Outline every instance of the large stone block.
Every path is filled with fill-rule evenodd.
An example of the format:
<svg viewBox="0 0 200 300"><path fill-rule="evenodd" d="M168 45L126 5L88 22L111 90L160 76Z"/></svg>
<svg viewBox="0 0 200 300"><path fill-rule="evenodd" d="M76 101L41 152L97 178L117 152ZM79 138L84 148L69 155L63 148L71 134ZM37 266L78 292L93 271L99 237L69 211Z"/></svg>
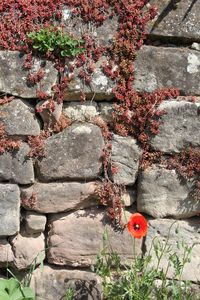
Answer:
<svg viewBox="0 0 200 300"><path fill-rule="evenodd" d="M98 126L91 124L84 123L82 124L74 124L60 133L47 139L45 145L45 149L46 157L39 161L37 161L37 169L40 180L47 181L58 179L66 179L91 180L97 178L101 172L102 163L101 159L104 142L100 128Z"/></svg>
<svg viewBox="0 0 200 300"><path fill-rule="evenodd" d="M160 241L161 245L164 245L169 236L168 244L171 248L170 253L164 255L160 263L160 268L166 269L169 262L169 255L175 252L178 254L180 261L182 261L184 253L184 250L181 245L182 241L188 247L193 247L191 254L191 261L185 265L182 275L180 279L183 280L190 280L194 282L199 282L200 278L200 255L199 257L200 249L200 233L199 218L194 218L187 220L178 221L171 227L170 234L169 231L170 227L173 223L175 221L171 219L167 219L149 220L149 228L145 243L147 252L148 253L152 245L152 241L155 237L154 243ZM155 267L157 264L157 258L153 247L151 251L152 259L152 263ZM172 265L169 268L167 277L171 279L174 273ZM180 249L176 248L178 243L180 244Z"/></svg>
<svg viewBox="0 0 200 300"><path fill-rule="evenodd" d="M145 91L150 92L160 88L173 87L178 88L182 94L189 95L200 95L200 54L199 52L181 48L167 47L163 47L143 46L138 53L135 63L135 78L134 85L137 90L141 92Z"/></svg>
<svg viewBox="0 0 200 300"><path fill-rule="evenodd" d="M124 137L116 135L113 135L112 146L112 150L111 157L113 165L117 167L117 173L113 175L113 179L115 183L120 184L129 185L133 185L135 182L137 177L139 165L139 160L141 155L141 151L138 146L135 139L128 137Z"/></svg>
<svg viewBox="0 0 200 300"><path fill-rule="evenodd" d="M161 218L169 216L176 218L186 218L197 215L200 211L200 201L197 199L193 199L190 193L192 190L192 182L181 182L179 177L175 170L167 170L161 167L155 165L152 167L147 169L140 174L138 184L137 207L140 212L146 213L156 218Z"/></svg>
<svg viewBox="0 0 200 300"><path fill-rule="evenodd" d="M19 99L13 99L12 101L6 104L0 106L0 122L4 123L6 133L11 136L18 136L23 137L29 135L39 135L40 133L40 128L39 123L35 117L34 113L34 109L28 105L28 103Z"/></svg>
<svg viewBox="0 0 200 300"><path fill-rule="evenodd" d="M95 263L96 256L102 248L103 234L105 231L106 219L104 216L104 212L99 209L89 209L87 210L81 210L68 214L64 213L50 216L49 223L50 228L48 236L48 262L53 264L60 265L78 266L83 267L89 266ZM126 262L132 261L133 257L132 238L128 231L125 228L124 232L116 231L108 224L106 227L112 249L118 253ZM142 240L136 240L136 253L141 253Z"/></svg>
<svg viewBox="0 0 200 300"><path fill-rule="evenodd" d="M11 264L12 263L14 258L11 246L6 239L0 239L0 267L5 267Z"/></svg>
<svg viewBox="0 0 200 300"><path fill-rule="evenodd" d="M200 34L199 30L200 24L200 2L196 0L190 1L192 0L176 1L178 0L173 1L169 0L151 0L149 4L155 5L158 9L158 14L157 18L153 21L149 23L148 29L151 36L164 37L170 40L170 38L176 39L179 38L183 40L195 40L200 41Z"/></svg>
<svg viewBox="0 0 200 300"><path fill-rule="evenodd" d="M45 256L45 245L44 236L41 232L41 234L37 234L30 236L22 232L23 233L19 233L14 237L10 239L11 244L14 255L14 266L19 270L26 269L32 265L39 265L44 260Z"/></svg>
<svg viewBox="0 0 200 300"><path fill-rule="evenodd" d="M163 110L166 112L160 119L159 133L151 139L151 144L154 149L162 151L167 153L174 152L179 152L186 147L191 145L196 146L200 146L200 114L199 116L200 103L194 103L183 101L167 101L160 104L159 110Z"/></svg>
<svg viewBox="0 0 200 300"><path fill-rule="evenodd" d="M70 270L53 266L49 266L45 265L42 271L38 269L34 271L32 279L31 286L35 291L36 295L36 300L44 299L53 300L59 300L63 298L69 288L71 288L74 290L75 294L73 299L79 300L83 299L88 300L102 300L102 292L101 281L99 277L93 273L86 271L74 270Z"/></svg>
<svg viewBox="0 0 200 300"><path fill-rule="evenodd" d="M42 67L45 72L43 79L38 83L34 85L27 84L28 71L25 70L23 66L25 56L21 55L18 51L0 51L0 91L6 93L10 94L24 98L37 98L36 91L41 89L41 85L43 91L51 95L52 91L51 90L52 86L56 84L57 80L57 72L53 65L50 61L41 60L35 57L34 59L32 71L36 72Z"/></svg>
<svg viewBox="0 0 200 300"><path fill-rule="evenodd" d="M24 143L23 142L20 146L19 150L18 150L11 152L6 152L1 155L0 156L0 181L5 181L10 180L17 183L22 184L29 184L34 182L34 171L32 159L27 157L28 153L29 153L30 149L28 145Z"/></svg>
<svg viewBox="0 0 200 300"><path fill-rule="evenodd" d="M15 184L0 184L0 232L0 236L8 236L13 235L17 232L19 231L20 215L20 192L19 187Z"/></svg>
<svg viewBox="0 0 200 300"><path fill-rule="evenodd" d="M29 188L25 188L21 189L22 193L21 194L22 199L26 199L30 198L33 193L36 195L36 202L33 210L43 213L54 213L66 211L97 205L98 203L97 199L98 197L96 191L97 183L93 182L85 183L70 182L70 183L64 182L66 183L37 183ZM28 205L27 201L26 209L32 209Z"/></svg>

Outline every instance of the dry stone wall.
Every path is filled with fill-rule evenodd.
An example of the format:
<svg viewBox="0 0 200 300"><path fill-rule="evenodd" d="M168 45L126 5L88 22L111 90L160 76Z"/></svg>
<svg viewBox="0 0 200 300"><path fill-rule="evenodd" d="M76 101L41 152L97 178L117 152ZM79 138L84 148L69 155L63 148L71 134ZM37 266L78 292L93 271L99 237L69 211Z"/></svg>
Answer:
<svg viewBox="0 0 200 300"><path fill-rule="evenodd" d="M0 53L0 93L14 96L11 102L0 105L0 121L4 126L7 137L21 142L20 149L2 153L0 159L0 273L5 276L5 267L8 266L16 272L27 272L35 257L37 266L42 259L45 264L42 276L39 268L34 272L32 284L36 291L36 299L60 300L69 286L75 285L84 299L102 299L100 279L91 272L90 268L102 245L102 236L107 223L111 244L125 261L131 261L132 255L131 236L126 232L115 232L105 214L105 207L99 206L98 188L102 185L103 165L102 155L105 147L105 140L101 128L94 123L94 118L98 117L107 122L112 122L113 82L106 77L98 64L92 80L92 85L84 87L87 101L81 104L79 98L83 84L76 75L66 91L63 105L59 104L51 114L46 110L38 114L36 107L43 105L37 98L37 85L41 85L50 96L53 92L52 88L58 80L58 74L52 62L34 58L34 67L36 71L42 66L46 73L41 82L34 86L27 85L27 73L23 68L24 56L18 51L2 51ZM163 152L166 157L171 153L179 155L183 149L189 146L200 147L200 54L200 25L199 21L200 1L180 1L172 8L172 1L161 1L151 0L158 5L159 13L157 19L148 26L149 34L147 43L140 50L136 58L135 89L142 92L150 92L160 88L173 86L180 90L181 97L163 102L159 108L166 112L161 118L159 133L151 138L151 149ZM145 214L149 222L148 234L144 244L139 239L136 245L137 253L148 251L152 240L155 235L162 241L167 239L167 232L174 219L178 219L179 230L184 241L189 245L195 243L191 260L182 276L182 280L191 280L198 285L200 280L200 199L193 196L194 181L199 173L191 179L181 179L175 168L170 170L163 164L154 164L142 171L139 166L143 151L134 138L113 134L111 158L118 171L112 178L114 183L125 185L127 189L123 197L128 216L136 210ZM38 136L49 121L57 122L63 118L71 122L60 132L49 136L44 142L45 158L33 158L29 156L30 150L28 143L28 136ZM116 30L114 19L98 28L96 33L101 42L108 43ZM178 238L173 230L171 243L174 248ZM70 24L73 32L72 22L66 18L66 26ZM167 261L162 261L164 267ZM194 96L196 101L191 103Z"/></svg>

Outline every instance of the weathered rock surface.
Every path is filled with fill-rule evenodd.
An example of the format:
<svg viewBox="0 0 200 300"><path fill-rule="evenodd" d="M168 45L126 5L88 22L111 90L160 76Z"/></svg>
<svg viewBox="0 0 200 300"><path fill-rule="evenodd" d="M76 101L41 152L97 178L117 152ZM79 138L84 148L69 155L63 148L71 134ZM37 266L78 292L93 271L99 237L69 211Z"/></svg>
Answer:
<svg viewBox="0 0 200 300"><path fill-rule="evenodd" d="M181 261L183 257L184 248L180 247L180 251L177 247L177 243L181 244L183 240L185 246L193 247L191 255L191 262L186 264L181 278L183 280L190 280L194 282L199 282L200 276L200 255L199 257L200 249L200 235L199 218L193 218L186 221L177 221L172 227L169 233L169 227L173 224L174 220L169 219L151 220L149 222L149 230L146 239L147 254L149 252L153 238L156 237L155 242L156 244L156 239L160 241L163 246L165 244L168 234L169 234L169 238L168 244L170 245L172 249L169 253L177 252ZM166 253L161 260L160 267L166 269L169 259ZM155 253L152 248L152 264L156 265L157 261ZM169 266L168 278L172 278L173 272L173 268ZM177 231L178 228L178 234Z"/></svg>
<svg viewBox="0 0 200 300"><path fill-rule="evenodd" d="M38 83L32 86L29 84L27 82L28 71L25 70L23 66L25 55L23 56L17 51L0 51L0 91L6 93L10 94L24 98L37 98L36 91L41 89L42 85L42 91L51 95L52 91L51 90L52 86L56 84L57 78L57 72L53 65L50 61L41 60L35 57L34 60L34 64L32 70L34 74L42 67L45 72L43 79Z"/></svg>
<svg viewBox="0 0 200 300"><path fill-rule="evenodd" d="M0 267L5 267L9 265L13 262L13 258L14 259L12 250L11 246L6 239L0 239Z"/></svg>
<svg viewBox="0 0 200 300"><path fill-rule="evenodd" d="M115 183L119 184L130 185L134 184L137 177L139 164L139 160L141 155L141 151L138 146L135 139L128 137L124 137L116 135L113 135L112 146L112 150L111 157L113 165L117 167L118 169L117 173L113 175L113 179Z"/></svg>
<svg viewBox="0 0 200 300"><path fill-rule="evenodd" d="M200 201L197 199L193 199L190 193L192 190L192 183L186 183L181 182L175 170L167 170L161 167L155 165L152 167L147 169L140 174L139 179L138 186L137 203L137 207L140 212L146 213L156 218L161 218L169 216L176 218L186 218L197 215L200 211Z"/></svg>
<svg viewBox="0 0 200 300"><path fill-rule="evenodd" d="M0 106L0 122L4 123L6 133L11 136L17 136L38 135L40 134L40 127L38 122L34 114L34 109L28 105L28 103L19 99L13 99L12 101L6 104ZM9 79L7 79L9 83L10 85Z"/></svg>
<svg viewBox="0 0 200 300"><path fill-rule="evenodd" d="M53 264L60 265L78 266L82 267L89 266L95 262L96 256L99 251L102 247L102 239L105 228L106 221L105 220L104 213L98 209L89 209L87 210L80 210L70 214L62 213L63 214L52 215L49 220L50 229L48 237L48 262ZM110 242L114 251L121 255L123 259L127 261L133 259L132 244L132 238L126 229L123 233L112 230L111 226L107 225L107 229ZM141 240L136 240L136 252L139 254L141 250Z"/></svg>
<svg viewBox="0 0 200 300"><path fill-rule="evenodd" d="M96 63L94 72L91 76L91 81L90 85L85 84L85 83L78 75L80 71L79 69L75 69L74 73L74 77L70 82L65 92L64 99L66 101L72 101L72 100L76 101L80 99L80 95L81 95L80 91L84 91L87 100L109 100L113 98L112 90L113 86L113 81L107 76L103 73L102 66L102 62L106 62L106 58L102 58Z"/></svg>
<svg viewBox="0 0 200 300"><path fill-rule="evenodd" d="M63 110L64 115L73 121L82 121L82 122L86 121L86 122L91 120L93 118L98 115L97 108L97 104L93 102L84 102L84 104L79 102L72 102L66 105L65 104L64 112Z"/></svg>
<svg viewBox="0 0 200 300"><path fill-rule="evenodd" d="M158 9L158 15L156 19L149 24L149 29L150 35L161 37L165 37L169 39L173 37L173 38L177 39L178 37L184 40L200 40L200 34L199 30L200 24L200 18L199 13L200 9L200 5L199 1L183 0L185 1L155 0L151 0L149 4L155 5Z"/></svg>
<svg viewBox="0 0 200 300"><path fill-rule="evenodd" d="M183 95L200 95L200 86L199 82L200 76L200 54L198 51L194 51L187 48L163 47L143 46L138 53L135 62L135 75L134 88L140 92L151 92L157 89L169 87L173 87L178 88ZM65 101L78 100L80 96L80 91L84 89L87 100L109 100L113 98L112 89L114 87L114 83L102 73L101 68L102 61L96 64L96 70L94 73L90 86L85 85L83 89L83 84L78 76L78 70L74 74L74 78L71 82L66 92L65 97Z"/></svg>
<svg viewBox="0 0 200 300"><path fill-rule="evenodd" d="M20 191L17 185L15 184L0 184L0 236L7 236L14 235L15 233L19 231L20 211Z"/></svg>
<svg viewBox="0 0 200 300"><path fill-rule="evenodd" d="M112 114L113 110L113 106L111 102L100 102L99 105L100 111L100 115L104 121L108 122L112 122L113 120Z"/></svg>
<svg viewBox="0 0 200 300"><path fill-rule="evenodd" d="M35 290L36 296L36 300L44 299L53 300L59 300L63 298L68 288L72 288L74 290L75 294L73 299L76 300L98 300L102 299L102 292L101 281L99 277L93 273L85 271L75 270L70 270L57 267L49 266L45 265L42 272L39 268L33 272L31 287Z"/></svg>
<svg viewBox="0 0 200 300"><path fill-rule="evenodd" d="M35 210L42 213L55 213L60 212L92 206L98 204L96 189L98 184L94 182L84 183L69 182L71 183L64 182L66 183L37 183L29 188L25 188L21 189L22 193L21 198L30 198L33 193L35 194L37 199L35 204L34 209ZM26 206L27 209L31 209L31 207Z"/></svg>
<svg viewBox="0 0 200 300"><path fill-rule="evenodd" d="M159 133L151 139L151 144L154 149L162 151L167 153L174 152L179 152L186 147L191 145L196 146L200 146L200 117L199 113L200 105L199 103L193 103L182 101L166 101L161 104L159 108L161 110L163 110L167 113L162 116L160 120Z"/></svg>
<svg viewBox="0 0 200 300"><path fill-rule="evenodd" d="M35 212L26 211L26 217L25 215L26 225L26 230L27 234L32 234L42 232L45 230L45 227L47 219L45 215L39 214Z"/></svg>
<svg viewBox="0 0 200 300"><path fill-rule="evenodd" d="M86 123L84 124L74 124L60 133L51 137L46 140L45 147L46 157L37 162L37 169L40 180L47 181L58 179L71 179L92 180L100 176L102 163L101 159L104 143L100 128L95 125Z"/></svg>
<svg viewBox="0 0 200 300"><path fill-rule="evenodd" d="M177 88L185 95L200 95L200 54L199 52L186 49L169 47L163 47L143 46L138 53L135 63L135 68L136 68L134 85L137 90L141 92L145 91L150 92L154 91L156 89L161 88L172 87Z"/></svg>
<svg viewBox="0 0 200 300"><path fill-rule="evenodd" d="M10 243L11 241L12 248L14 255L14 266L19 270L28 268L29 266L35 262L36 265L40 264L44 259L45 257L45 251L44 253L45 247L44 236L41 232L41 234L36 234L31 236L27 235L24 233L18 233L15 237L11 238Z"/></svg>
<svg viewBox="0 0 200 300"><path fill-rule="evenodd" d="M34 171L32 159L27 157L28 153L29 153L30 149L28 145L24 143L23 142L20 146L19 150L18 150L11 152L5 152L1 155L0 156L0 181L5 181L9 180L20 184L29 184L34 182Z"/></svg>

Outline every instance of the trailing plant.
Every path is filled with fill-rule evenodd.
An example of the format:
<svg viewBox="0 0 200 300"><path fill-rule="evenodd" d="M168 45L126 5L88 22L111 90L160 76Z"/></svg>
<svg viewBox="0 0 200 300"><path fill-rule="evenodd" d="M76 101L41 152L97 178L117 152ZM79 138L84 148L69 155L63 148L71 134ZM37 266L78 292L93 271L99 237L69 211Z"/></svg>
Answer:
<svg viewBox="0 0 200 300"><path fill-rule="evenodd" d="M177 249L178 251L182 250L183 256L181 257L177 251L172 250L170 243L170 235L171 229L175 222L170 226L166 240L162 242L155 237L152 242L149 252L144 255L135 255L135 239L144 237L147 233L147 223L144 217L141 214L137 213L132 215L127 225L129 231L133 237L133 263L122 263L122 262L118 254L113 250L109 240L107 229L103 236L103 247L96 259L96 263L92 268L102 279L104 300L149 300L153 299L160 300L165 300L169 299L178 300L186 300L184 299L198 300L198 295L193 294L191 287L191 282L181 282L181 277L185 266L190 260L192 250L193 246L188 246L182 242L177 243ZM168 279L169 266L174 269L174 274L172 279ZM165 268L162 267L162 259L167 259L168 262Z"/></svg>
<svg viewBox="0 0 200 300"><path fill-rule="evenodd" d="M57 27L45 27L47 28L42 28L39 30L40 31L27 33L27 37L29 38L32 43L32 47L42 54L51 53L53 53L55 57L68 57L72 58L81 53L85 51L84 50L82 46L83 42L83 40L78 40L74 38L70 35L64 32L61 28Z"/></svg>

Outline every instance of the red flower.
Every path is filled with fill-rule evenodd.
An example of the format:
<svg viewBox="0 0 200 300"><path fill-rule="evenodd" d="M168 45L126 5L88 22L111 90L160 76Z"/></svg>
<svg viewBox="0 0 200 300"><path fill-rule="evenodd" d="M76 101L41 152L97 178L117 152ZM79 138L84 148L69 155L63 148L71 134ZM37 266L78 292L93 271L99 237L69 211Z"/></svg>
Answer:
<svg viewBox="0 0 200 300"><path fill-rule="evenodd" d="M127 225L128 229L128 230L134 238L138 238L139 239L144 236L146 236L147 232L147 222L143 215L139 214L141 213L136 213L131 216L129 221Z"/></svg>

